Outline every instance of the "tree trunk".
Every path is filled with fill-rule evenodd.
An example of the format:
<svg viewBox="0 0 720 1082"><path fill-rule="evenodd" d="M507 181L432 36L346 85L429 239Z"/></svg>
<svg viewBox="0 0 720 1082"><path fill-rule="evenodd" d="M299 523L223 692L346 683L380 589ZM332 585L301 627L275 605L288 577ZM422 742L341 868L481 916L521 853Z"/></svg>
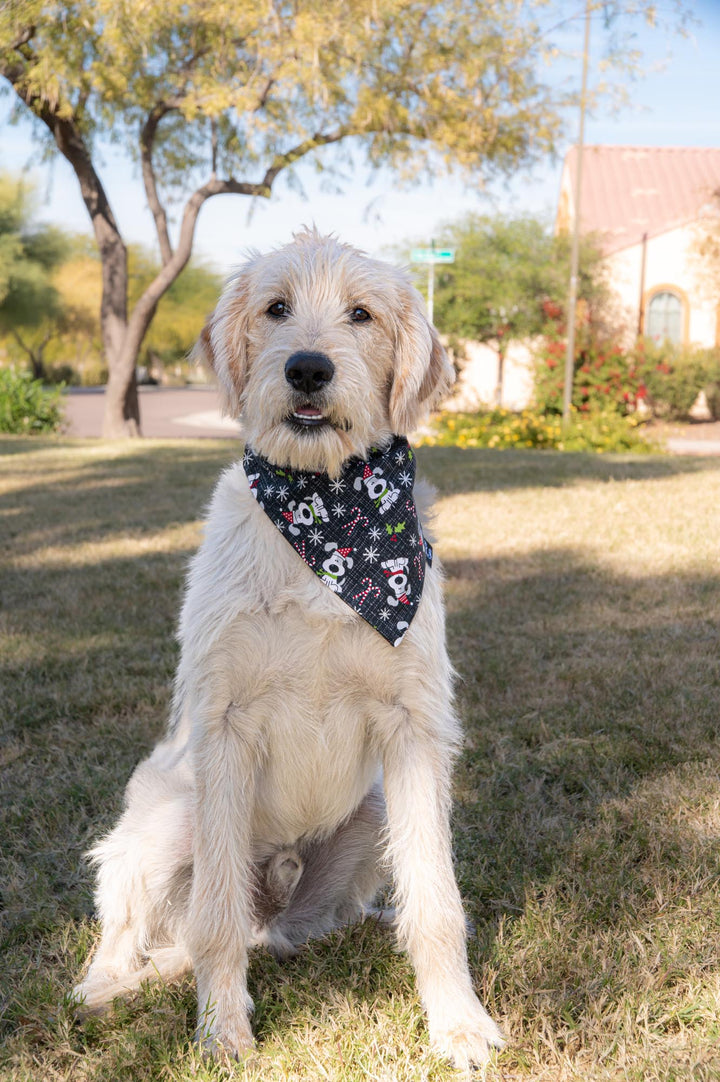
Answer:
<svg viewBox="0 0 720 1082"><path fill-rule="evenodd" d="M495 391L495 403L498 408L502 408L503 403L504 385L504 371L505 353L501 346L498 350L498 358L497 379Z"/></svg>
<svg viewBox="0 0 720 1082"><path fill-rule="evenodd" d="M121 366L108 364L108 380L105 391L105 402L102 433L103 437L113 439L141 436L139 402L135 370L134 364L129 373Z"/></svg>

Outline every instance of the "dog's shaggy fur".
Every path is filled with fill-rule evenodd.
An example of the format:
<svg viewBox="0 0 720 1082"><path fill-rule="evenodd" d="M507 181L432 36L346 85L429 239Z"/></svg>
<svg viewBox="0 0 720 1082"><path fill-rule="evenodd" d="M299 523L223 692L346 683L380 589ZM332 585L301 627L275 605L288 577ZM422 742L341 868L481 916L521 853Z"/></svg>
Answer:
<svg viewBox="0 0 720 1082"><path fill-rule="evenodd" d="M451 668L445 651L441 575L437 560L428 569L419 610L402 644L395 649L314 576L256 503L239 462L222 475L211 503L204 543L192 563L179 633L182 650L169 735L131 777L120 822L92 851L98 870L97 903L103 934L88 972L74 994L85 1009L97 1009L152 976L172 977L192 967L198 981L199 1039L209 1051L242 1055L253 1043L246 979L248 948L261 942L280 955L367 913L388 870L394 880L397 934L412 958L433 1044L459 1065L483 1063L502 1036L474 994L466 957L464 916L453 873L449 822L451 766L460 735L451 700ZM230 281L200 340L234 415L242 415L248 445L278 466L338 475L347 460L414 428L424 412L451 383L452 371L419 297L403 273L309 230L272 254L252 258ZM285 365L299 350L331 361L331 376L310 391L296 388Z"/></svg>

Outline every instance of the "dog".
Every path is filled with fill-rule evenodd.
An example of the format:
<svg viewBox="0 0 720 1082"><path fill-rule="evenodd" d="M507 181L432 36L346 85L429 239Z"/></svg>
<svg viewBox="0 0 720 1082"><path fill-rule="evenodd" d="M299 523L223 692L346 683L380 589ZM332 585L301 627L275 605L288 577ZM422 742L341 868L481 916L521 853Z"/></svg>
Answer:
<svg viewBox="0 0 720 1082"><path fill-rule="evenodd" d="M398 441L397 461L414 457L404 439L452 384L452 367L406 273L312 230L267 255L253 255L230 279L200 338L198 350L215 372L229 413L243 420L247 457L223 472L212 499L202 545L191 564L179 628L181 650L168 734L130 778L119 823L89 854L97 867L96 903L102 934L87 974L73 993L80 1009L95 1011L155 976L170 979L192 969L197 983L199 1044L211 1055L244 1056L253 1044L246 976L249 948L261 944L283 958L308 940L366 916L388 876L394 884L393 923L413 965L433 1047L460 1067L483 1064L504 1038L474 993L466 955L466 924L453 870L450 827L451 769L462 736L452 703L452 670L445 648L441 569L418 519L407 557L396 547L411 530L414 507L406 469L393 480L383 454ZM293 477L308 490L275 520L266 502L271 488L287 501ZM347 577L367 570L353 599ZM382 571L374 537L390 548ZM337 514L341 541L325 536ZM369 605L377 604L377 626L366 621ZM327 493L344 491L349 499L331 504ZM369 526L372 507L388 525ZM415 565L423 591L406 579ZM361 465L354 483L345 480L353 463ZM372 567L383 577L383 587L372 585Z"/></svg>

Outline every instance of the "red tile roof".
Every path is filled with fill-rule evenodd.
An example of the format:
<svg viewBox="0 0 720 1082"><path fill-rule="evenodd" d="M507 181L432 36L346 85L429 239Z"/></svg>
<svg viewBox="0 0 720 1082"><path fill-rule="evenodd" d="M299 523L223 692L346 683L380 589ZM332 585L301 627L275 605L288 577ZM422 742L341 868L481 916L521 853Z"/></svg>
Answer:
<svg viewBox="0 0 720 1082"><path fill-rule="evenodd" d="M581 204L581 223L583 232L593 232L601 235L605 252L615 251L641 242L643 234L656 235L696 219L699 211L720 188L720 149L689 147L600 146L584 147ZM563 196L557 224L567 226L573 217L577 147L573 147L566 155L562 187L565 192L569 180L571 196L563 214Z"/></svg>

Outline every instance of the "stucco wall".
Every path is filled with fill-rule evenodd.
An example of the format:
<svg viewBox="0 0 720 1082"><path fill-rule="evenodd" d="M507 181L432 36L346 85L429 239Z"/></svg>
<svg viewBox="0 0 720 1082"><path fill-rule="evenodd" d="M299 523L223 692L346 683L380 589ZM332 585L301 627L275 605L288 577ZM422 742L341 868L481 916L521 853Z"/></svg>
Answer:
<svg viewBox="0 0 720 1082"><path fill-rule="evenodd" d="M644 293L644 299L660 286L677 287L686 302L686 316L684 324L684 343L709 347L716 345L717 323L716 305L704 292L700 268L693 256L691 249L695 234L693 225L687 225L650 238L647 242ZM607 257L611 283L622 305L627 322L628 337L632 338L637 333L641 283L642 246L638 244L614 253Z"/></svg>
<svg viewBox="0 0 720 1082"><path fill-rule="evenodd" d="M443 404L444 408L459 411L472 411L484 406L494 406L498 369L497 353L489 346L475 342L465 342L464 347L467 359L463 366L452 396ZM503 408L517 410L526 408L532 400L533 382L533 372L530 350L526 345L515 343L510 346L505 360L503 386Z"/></svg>

